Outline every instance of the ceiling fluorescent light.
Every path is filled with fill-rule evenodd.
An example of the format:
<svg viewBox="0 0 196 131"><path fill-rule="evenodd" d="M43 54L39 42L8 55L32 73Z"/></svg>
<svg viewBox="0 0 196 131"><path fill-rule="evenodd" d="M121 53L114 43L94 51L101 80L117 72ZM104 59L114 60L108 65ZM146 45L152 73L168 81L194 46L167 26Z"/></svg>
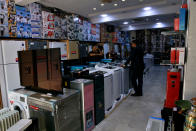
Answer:
<svg viewBox="0 0 196 131"><path fill-rule="evenodd" d="M151 7L147 7L143 8L145 11L151 10L153 8Z"/></svg>
<svg viewBox="0 0 196 131"><path fill-rule="evenodd" d="M102 3L99 5L104 6L104 3Z"/></svg>
<svg viewBox="0 0 196 131"><path fill-rule="evenodd" d="M129 23L127 22L123 22L124 25L127 25Z"/></svg>
<svg viewBox="0 0 196 131"><path fill-rule="evenodd" d="M102 14L101 17L107 17L109 15L106 14Z"/></svg>

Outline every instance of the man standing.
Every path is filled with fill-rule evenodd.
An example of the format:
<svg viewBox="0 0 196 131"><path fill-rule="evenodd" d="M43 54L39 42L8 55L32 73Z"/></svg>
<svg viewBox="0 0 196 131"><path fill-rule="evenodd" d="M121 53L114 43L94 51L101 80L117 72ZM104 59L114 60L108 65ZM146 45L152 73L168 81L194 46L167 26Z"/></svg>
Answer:
<svg viewBox="0 0 196 131"><path fill-rule="evenodd" d="M144 63L144 52L142 48L140 47L139 46L137 41L136 40L132 41L131 46L131 53L129 58L126 64L130 63L131 61L131 68L132 74L131 78L132 84L134 88L135 92L136 93L131 96L142 96L143 94L142 90L143 82L143 74L145 66Z"/></svg>

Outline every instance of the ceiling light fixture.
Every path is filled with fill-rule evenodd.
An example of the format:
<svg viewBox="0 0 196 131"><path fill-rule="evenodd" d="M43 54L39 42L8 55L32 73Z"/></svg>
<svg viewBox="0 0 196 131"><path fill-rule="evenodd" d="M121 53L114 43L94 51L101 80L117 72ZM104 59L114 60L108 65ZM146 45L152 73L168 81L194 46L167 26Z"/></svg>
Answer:
<svg viewBox="0 0 196 131"><path fill-rule="evenodd" d="M93 8L94 12L96 9L97 8Z"/></svg>
<svg viewBox="0 0 196 131"><path fill-rule="evenodd" d="M122 2L125 2L127 0L122 0Z"/></svg>
<svg viewBox="0 0 196 131"><path fill-rule="evenodd" d="M74 18L74 22L78 21L79 19L80 18L76 17Z"/></svg>
<svg viewBox="0 0 196 131"><path fill-rule="evenodd" d="M119 5L115 3L114 6L118 6Z"/></svg>
<svg viewBox="0 0 196 131"><path fill-rule="evenodd" d="M104 5L104 3L99 4L103 7Z"/></svg>
<svg viewBox="0 0 196 131"><path fill-rule="evenodd" d="M148 11L152 9L152 7L147 7L143 8L143 10Z"/></svg>
<svg viewBox="0 0 196 131"><path fill-rule="evenodd" d="M129 23L127 22L123 22L124 25L127 25Z"/></svg>
<svg viewBox="0 0 196 131"><path fill-rule="evenodd" d="M163 25L162 24L161 22L159 22L155 24L159 25Z"/></svg>
<svg viewBox="0 0 196 131"><path fill-rule="evenodd" d="M101 17L107 17L109 15L106 14L102 14Z"/></svg>

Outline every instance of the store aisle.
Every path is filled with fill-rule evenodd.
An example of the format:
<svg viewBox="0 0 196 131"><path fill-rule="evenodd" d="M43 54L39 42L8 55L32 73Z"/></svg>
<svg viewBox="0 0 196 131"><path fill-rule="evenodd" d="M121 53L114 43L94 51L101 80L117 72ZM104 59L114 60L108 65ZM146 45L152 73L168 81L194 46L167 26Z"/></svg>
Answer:
<svg viewBox="0 0 196 131"><path fill-rule="evenodd" d="M161 117L161 116L160 112L163 107L165 95L166 88L166 84L167 72L168 67L158 66L153 66L147 76L144 79L144 96L140 97L134 97L130 96L124 101L121 104L110 116L94 129L94 131L145 131L149 116Z"/></svg>

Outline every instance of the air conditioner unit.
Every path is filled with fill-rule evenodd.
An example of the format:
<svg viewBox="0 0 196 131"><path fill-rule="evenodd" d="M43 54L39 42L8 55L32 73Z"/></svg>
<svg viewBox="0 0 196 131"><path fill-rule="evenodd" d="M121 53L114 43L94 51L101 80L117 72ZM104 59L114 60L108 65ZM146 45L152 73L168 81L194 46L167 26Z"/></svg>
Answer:
<svg viewBox="0 0 196 131"><path fill-rule="evenodd" d="M15 0L15 2L16 4L21 6L25 6L32 3L40 1L41 0Z"/></svg>

